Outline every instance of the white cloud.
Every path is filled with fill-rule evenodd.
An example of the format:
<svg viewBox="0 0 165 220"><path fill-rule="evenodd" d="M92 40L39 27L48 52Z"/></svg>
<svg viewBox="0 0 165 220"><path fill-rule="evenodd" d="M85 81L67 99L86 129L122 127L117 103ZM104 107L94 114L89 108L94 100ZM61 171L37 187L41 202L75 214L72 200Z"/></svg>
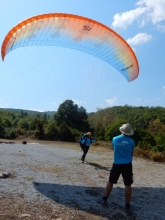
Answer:
<svg viewBox="0 0 165 220"><path fill-rule="evenodd" d="M136 8L138 9L127 11L129 12L125 12L121 14L117 13L113 18L114 20L112 24L112 27L115 28L121 28L125 29L128 27L126 26L132 25L132 23L140 17L146 12L146 8Z"/></svg>
<svg viewBox="0 0 165 220"><path fill-rule="evenodd" d="M40 112L44 112L46 111L42 110L30 108L29 110L34 111ZM25 108L24 110L26 110Z"/></svg>
<svg viewBox="0 0 165 220"><path fill-rule="evenodd" d="M165 86L163 86L162 89L165 90Z"/></svg>
<svg viewBox="0 0 165 220"><path fill-rule="evenodd" d="M156 24L162 21L165 21L165 0L141 0L135 5L142 7L146 7L148 12L146 15L147 18L148 16L148 19L152 21L153 24Z"/></svg>
<svg viewBox="0 0 165 220"><path fill-rule="evenodd" d="M165 32L165 25L162 25L158 24L157 26L158 28L161 32Z"/></svg>
<svg viewBox="0 0 165 220"><path fill-rule="evenodd" d="M140 33L136 35L132 38L130 38L127 40L128 44L130 44L132 46L138 45L146 43L151 40L152 40L152 35L150 35L146 33Z"/></svg>
<svg viewBox="0 0 165 220"><path fill-rule="evenodd" d="M10 105L12 104L7 104L3 102L5 101L1 100L0 101L0 108L10 108Z"/></svg>
<svg viewBox="0 0 165 220"><path fill-rule="evenodd" d="M112 24L112 27L115 28L121 28L125 29L129 26L132 25L133 22L136 21L140 22L140 27L146 26L145 25L149 22L150 22L154 25L158 25L157 26L160 30L165 31L164 25L160 23L165 22L165 0L139 0L136 4L136 9L121 13L122 14L117 13L113 18L114 20Z"/></svg>
<svg viewBox="0 0 165 220"><path fill-rule="evenodd" d="M72 100L74 103L75 104L79 105L83 103L81 100Z"/></svg>
<svg viewBox="0 0 165 220"><path fill-rule="evenodd" d="M136 99L139 101L141 101L141 99L139 98Z"/></svg>
<svg viewBox="0 0 165 220"><path fill-rule="evenodd" d="M0 108L10 108L10 105L6 104L2 104L1 103Z"/></svg>
<svg viewBox="0 0 165 220"><path fill-rule="evenodd" d="M156 98L152 100L147 100L146 103L156 102L161 100L161 98Z"/></svg>
<svg viewBox="0 0 165 220"><path fill-rule="evenodd" d="M113 105L117 102L117 98L116 97L112 97L114 98L108 99L106 101L109 105Z"/></svg>

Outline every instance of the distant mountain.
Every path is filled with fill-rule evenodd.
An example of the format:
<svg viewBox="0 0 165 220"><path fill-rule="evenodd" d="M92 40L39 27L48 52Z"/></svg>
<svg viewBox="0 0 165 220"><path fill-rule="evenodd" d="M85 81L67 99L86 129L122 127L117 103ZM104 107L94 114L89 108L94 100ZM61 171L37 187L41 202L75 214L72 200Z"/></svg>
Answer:
<svg viewBox="0 0 165 220"><path fill-rule="evenodd" d="M37 114L41 115L48 114L46 115L51 117L49 118L53 117L53 115L57 112L55 111L48 111L42 112L31 110L19 109L5 108L0 108L0 111L4 111L8 112L19 113L23 111L25 114L25 112L29 115L39 115Z"/></svg>

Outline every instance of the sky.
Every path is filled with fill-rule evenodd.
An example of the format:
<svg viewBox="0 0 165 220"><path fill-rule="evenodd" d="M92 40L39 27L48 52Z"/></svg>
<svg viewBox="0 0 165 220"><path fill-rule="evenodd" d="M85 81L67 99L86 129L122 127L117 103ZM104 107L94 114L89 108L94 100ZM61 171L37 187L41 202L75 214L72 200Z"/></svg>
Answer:
<svg viewBox="0 0 165 220"><path fill-rule="evenodd" d="M56 111L61 103L68 99L73 100L79 107L82 106L89 112L95 111L109 107L129 105L132 106L160 106L165 107L165 0L128 0L124 1L120 0L111 1L107 0L78 0L38 0L32 1L26 0L22 1L18 0L13 1L9 0L0 0L0 44L2 45L4 38L11 29L20 22L30 17L41 14L54 13L64 13L77 15L89 18L97 21L109 27L119 34L132 48L137 58L139 65L139 75L136 80L129 82L116 70L108 64L102 61L97 58L83 52L57 47L27 47L17 49L9 53L5 58L4 62L0 59L0 108L6 108L23 109L41 111Z"/></svg>

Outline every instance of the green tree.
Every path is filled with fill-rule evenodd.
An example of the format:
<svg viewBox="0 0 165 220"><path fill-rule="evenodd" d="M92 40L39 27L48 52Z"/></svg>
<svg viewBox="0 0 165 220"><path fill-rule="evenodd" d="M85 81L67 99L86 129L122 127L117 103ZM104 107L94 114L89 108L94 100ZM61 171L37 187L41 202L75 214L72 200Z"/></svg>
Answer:
<svg viewBox="0 0 165 220"><path fill-rule="evenodd" d="M31 131L36 129L37 127L37 122L38 118L36 119L37 118L32 118L29 123L29 130L31 130Z"/></svg>
<svg viewBox="0 0 165 220"><path fill-rule="evenodd" d="M59 134L58 129L54 121L51 121L48 125L47 129L46 136L48 140L58 140L59 138Z"/></svg>
<svg viewBox="0 0 165 220"><path fill-rule="evenodd" d="M35 137L39 139L44 139L45 137L45 127L46 121L42 118L38 118L38 117L34 119L35 123L35 126L36 128L34 132Z"/></svg>
<svg viewBox="0 0 165 220"><path fill-rule="evenodd" d="M102 123L100 122L98 122L95 127L95 136L97 140L104 140L105 133L105 129Z"/></svg>
<svg viewBox="0 0 165 220"><path fill-rule="evenodd" d="M164 152L165 154L165 133L161 131L161 133L160 131L156 137L157 148L159 152Z"/></svg>
<svg viewBox="0 0 165 220"><path fill-rule="evenodd" d="M74 136L71 131L70 129L65 122L62 122L59 128L59 137L61 141L74 141L75 140Z"/></svg>
<svg viewBox="0 0 165 220"><path fill-rule="evenodd" d="M0 119L0 138L4 138L5 136L5 130L3 125L2 124L1 117Z"/></svg>
<svg viewBox="0 0 165 220"><path fill-rule="evenodd" d="M10 139L14 139L18 136L16 131L14 129L10 129L12 130L6 131L5 138Z"/></svg>
<svg viewBox="0 0 165 220"><path fill-rule="evenodd" d="M136 130L136 137L134 136L136 140L135 142L137 142L137 144L140 148L147 149L151 149L152 146L156 146L156 141L153 135L151 135L153 134L143 129L138 129L140 130Z"/></svg>
<svg viewBox="0 0 165 220"><path fill-rule="evenodd" d="M28 119L20 119L18 123L18 127L27 131L29 128L29 124L27 120Z"/></svg>
<svg viewBox="0 0 165 220"><path fill-rule="evenodd" d="M149 121L148 130L149 131L153 133L153 134L157 134L160 130L161 132L162 124L158 118L157 119Z"/></svg>
<svg viewBox="0 0 165 220"><path fill-rule="evenodd" d="M121 131L120 133L119 129L122 125L123 124L127 123L127 122L123 120L119 120L117 121L106 128L105 133L105 138L107 141L111 141L113 137L121 134Z"/></svg>
<svg viewBox="0 0 165 220"><path fill-rule="evenodd" d="M16 116L13 120L13 126L14 128L18 127L19 118L17 117Z"/></svg>
<svg viewBox="0 0 165 220"><path fill-rule="evenodd" d="M90 125L89 127L88 117L85 108L81 107L79 108L77 104L73 104L75 103L71 100L67 100L60 104L60 105L57 112L54 117L54 118L56 121L58 126L63 122L68 126L72 128L74 128L81 131L85 131L89 130Z"/></svg>
<svg viewBox="0 0 165 220"><path fill-rule="evenodd" d="M5 127L12 128L13 125L12 124L10 117L4 117L2 120L2 122L4 126Z"/></svg>

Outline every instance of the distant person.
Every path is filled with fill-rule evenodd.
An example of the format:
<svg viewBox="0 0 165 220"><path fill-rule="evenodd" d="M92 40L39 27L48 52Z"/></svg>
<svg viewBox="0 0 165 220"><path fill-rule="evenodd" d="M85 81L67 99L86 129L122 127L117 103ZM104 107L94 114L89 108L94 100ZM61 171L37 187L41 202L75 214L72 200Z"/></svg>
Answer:
<svg viewBox="0 0 165 220"><path fill-rule="evenodd" d="M82 151L83 149L83 154L81 158L82 162L83 163L84 163L86 155L87 155L91 142L92 143L97 141L91 138L92 134L91 132L88 132L82 136L80 140L80 144Z"/></svg>
<svg viewBox="0 0 165 220"><path fill-rule="evenodd" d="M131 185L133 183L132 162L133 156L133 152L135 145L135 143L133 139L128 136L130 136L134 134L134 132L129 124L124 124L118 129L120 130L122 134L113 138L112 141L112 146L114 150L114 160L111 171L110 170L109 180L107 183L105 191L104 196L97 201L103 205L105 205L110 194L113 188L113 184L116 184L119 178L119 177L121 173L124 181L125 189L125 209L128 213L130 210L130 202L132 194L132 190Z"/></svg>

